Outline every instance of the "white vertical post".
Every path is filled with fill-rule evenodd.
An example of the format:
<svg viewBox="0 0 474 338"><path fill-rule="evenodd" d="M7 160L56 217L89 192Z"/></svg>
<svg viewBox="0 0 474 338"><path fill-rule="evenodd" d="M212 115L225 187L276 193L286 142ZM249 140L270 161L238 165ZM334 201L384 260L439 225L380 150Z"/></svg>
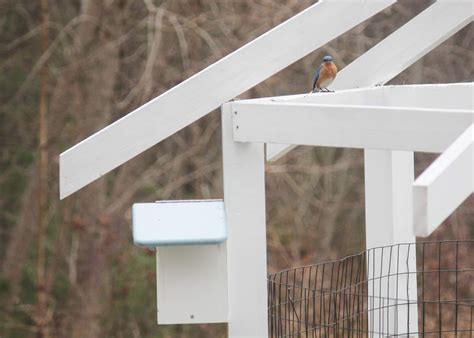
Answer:
<svg viewBox="0 0 474 338"><path fill-rule="evenodd" d="M228 284L228 330L230 338L263 338L268 337L267 311L266 234L265 203L264 144L258 144L233 142L233 115L239 113L232 110L232 103L227 103L222 106L223 171L224 177L224 198L226 218L228 230L227 249Z"/></svg>
<svg viewBox="0 0 474 338"><path fill-rule="evenodd" d="M365 149L365 186L366 220L366 247L371 248L402 243L415 243L416 239L413 231L412 206L413 199L412 186L414 179L414 152L379 150L369 150ZM414 245L401 245L392 249L379 249L372 251L368 259L368 277L370 281L368 285L369 301L369 330L376 332L370 337L380 337L391 334L410 333L415 336L418 331L417 312L417 282L416 273L416 249Z"/></svg>

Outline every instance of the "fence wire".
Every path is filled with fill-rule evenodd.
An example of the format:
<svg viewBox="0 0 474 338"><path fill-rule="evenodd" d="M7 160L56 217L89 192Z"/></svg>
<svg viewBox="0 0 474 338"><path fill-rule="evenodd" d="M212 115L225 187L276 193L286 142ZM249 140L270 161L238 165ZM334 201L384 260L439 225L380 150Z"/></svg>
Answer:
<svg viewBox="0 0 474 338"><path fill-rule="evenodd" d="M271 337L392 337L396 336L445 337L474 337L474 240L457 240L400 244L375 248L335 261L281 271L268 277L268 299L269 331Z"/></svg>

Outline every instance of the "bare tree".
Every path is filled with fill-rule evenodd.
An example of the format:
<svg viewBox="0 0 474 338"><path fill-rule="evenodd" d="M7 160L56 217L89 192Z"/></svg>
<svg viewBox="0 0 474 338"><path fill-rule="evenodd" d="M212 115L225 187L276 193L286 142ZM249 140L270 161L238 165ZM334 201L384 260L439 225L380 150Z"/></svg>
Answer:
<svg viewBox="0 0 474 338"><path fill-rule="evenodd" d="M49 336L47 327L48 321L47 300L45 270L45 232L47 220L48 180L48 137L47 114L47 102L48 68L46 63L42 69L40 74L39 95L39 157L38 180L38 202L37 206L38 210L37 228L37 312L35 318L37 329L37 338L45 338ZM41 45L42 53L46 53L49 47L49 31L48 27L49 19L49 11L48 0L41 0L42 34Z"/></svg>

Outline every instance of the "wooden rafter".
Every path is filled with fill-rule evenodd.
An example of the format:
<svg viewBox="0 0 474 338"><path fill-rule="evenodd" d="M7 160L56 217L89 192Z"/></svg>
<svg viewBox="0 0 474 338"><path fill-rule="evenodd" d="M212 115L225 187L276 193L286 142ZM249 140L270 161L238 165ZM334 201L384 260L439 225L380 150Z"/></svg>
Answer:
<svg viewBox="0 0 474 338"><path fill-rule="evenodd" d="M375 14L395 2L395 0L379 0L377 1L321 1L298 14L161 95L74 146L60 155L60 199L64 198L88 184L217 108L222 104L254 86ZM318 30L318 34L307 34L315 30L315 26L324 27Z"/></svg>

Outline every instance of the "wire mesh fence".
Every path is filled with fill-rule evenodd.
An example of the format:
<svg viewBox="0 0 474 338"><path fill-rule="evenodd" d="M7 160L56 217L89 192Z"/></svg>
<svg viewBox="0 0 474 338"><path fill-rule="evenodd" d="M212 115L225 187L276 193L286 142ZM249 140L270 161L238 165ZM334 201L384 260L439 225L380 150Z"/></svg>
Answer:
<svg viewBox="0 0 474 338"><path fill-rule="evenodd" d="M268 299L269 331L271 337L389 337L393 336L410 337L474 337L474 240L458 240L401 244L375 248L335 261L281 271L268 277Z"/></svg>

